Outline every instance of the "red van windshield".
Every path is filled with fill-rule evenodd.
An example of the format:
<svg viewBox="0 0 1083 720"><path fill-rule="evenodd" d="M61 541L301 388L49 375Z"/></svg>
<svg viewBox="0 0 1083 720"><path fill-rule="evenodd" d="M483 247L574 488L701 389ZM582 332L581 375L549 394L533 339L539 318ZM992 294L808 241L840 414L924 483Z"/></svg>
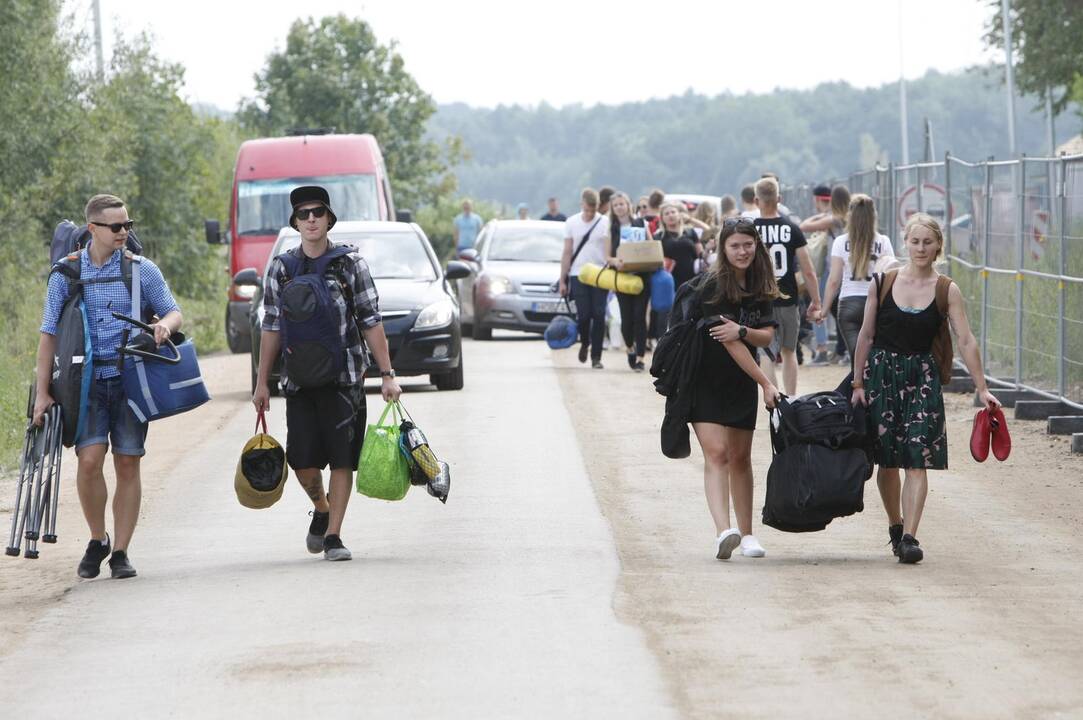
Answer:
<svg viewBox="0 0 1083 720"><path fill-rule="evenodd" d="M335 215L340 220L380 220L376 177L372 173L315 177L281 178L238 182L237 235L276 235L283 226L287 225L290 213L289 194L294 188L304 185L319 185L327 189Z"/></svg>

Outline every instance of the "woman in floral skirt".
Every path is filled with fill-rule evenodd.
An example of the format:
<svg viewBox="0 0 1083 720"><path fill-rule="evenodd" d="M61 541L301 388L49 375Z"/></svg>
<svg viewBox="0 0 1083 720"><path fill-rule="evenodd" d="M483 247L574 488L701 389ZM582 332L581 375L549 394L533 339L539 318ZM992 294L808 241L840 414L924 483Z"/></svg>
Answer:
<svg viewBox="0 0 1083 720"><path fill-rule="evenodd" d="M1000 403L988 390L975 337L970 328L961 291L954 282L948 289L948 317L941 317L936 304L936 287L940 276L934 265L943 250L943 235L937 222L931 216L918 212L906 223L904 239L910 262L900 269L882 304L879 300L880 282L871 283L856 349L853 403L869 406L869 423L875 438L874 452L879 471L877 481L889 521L889 533L895 556L903 563L918 563L924 556L916 537L928 490L927 470L947 469L948 458L943 396L937 363L930 350L943 322L949 322L957 341L958 350L974 381L981 400L986 407L999 407ZM905 486L900 483L899 468L905 470Z"/></svg>

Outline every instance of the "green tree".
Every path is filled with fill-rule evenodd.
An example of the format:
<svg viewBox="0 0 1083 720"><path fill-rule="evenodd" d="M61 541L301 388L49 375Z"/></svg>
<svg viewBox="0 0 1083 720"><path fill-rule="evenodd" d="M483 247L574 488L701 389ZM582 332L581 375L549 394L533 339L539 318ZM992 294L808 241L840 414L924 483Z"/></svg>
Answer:
<svg viewBox="0 0 1083 720"><path fill-rule="evenodd" d="M1011 21L1013 52L1018 59L1015 66L1018 85L1022 91L1041 96L1050 88L1053 96L1054 111L1059 114L1072 102L1079 102L1083 96L1083 4L1077 0L1012 0ZM995 9L985 39L988 46L1004 50L1004 22L1001 0L988 0L990 6Z"/></svg>
<svg viewBox="0 0 1083 720"><path fill-rule="evenodd" d="M290 29L284 50L271 54L263 71L256 75L257 99L243 102L238 115L246 129L265 134L280 134L290 127L334 127L338 132L371 133L380 141L400 207L431 201L454 189L454 179L448 170L448 163L459 160L458 145L453 141L443 146L425 137L426 123L435 111L434 103L405 68L405 62L393 43L382 46L366 21L339 16L294 21Z"/></svg>

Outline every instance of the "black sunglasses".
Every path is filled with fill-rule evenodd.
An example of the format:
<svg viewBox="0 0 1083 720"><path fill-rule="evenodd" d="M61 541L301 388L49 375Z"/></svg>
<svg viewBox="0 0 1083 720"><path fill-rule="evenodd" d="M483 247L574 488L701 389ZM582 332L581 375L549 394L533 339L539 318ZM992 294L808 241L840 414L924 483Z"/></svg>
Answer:
<svg viewBox="0 0 1083 720"><path fill-rule="evenodd" d="M324 206L316 206L318 207L296 210L294 215L297 220L302 221L307 220L311 214L316 218L323 218L327 212L327 208Z"/></svg>
<svg viewBox="0 0 1083 720"><path fill-rule="evenodd" d="M109 229L112 233L117 234L123 229L129 231L131 231L134 225L134 220L129 220L122 223L102 223L95 221L89 221L90 224Z"/></svg>

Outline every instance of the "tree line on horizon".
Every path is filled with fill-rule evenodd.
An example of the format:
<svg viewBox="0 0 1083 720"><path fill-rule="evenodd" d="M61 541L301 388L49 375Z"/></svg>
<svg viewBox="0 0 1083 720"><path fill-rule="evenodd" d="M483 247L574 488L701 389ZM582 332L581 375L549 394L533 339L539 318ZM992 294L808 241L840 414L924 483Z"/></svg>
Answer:
<svg viewBox="0 0 1083 720"><path fill-rule="evenodd" d="M494 201L512 208L526 201L533 217L543 214L547 197L558 196L565 211L576 211L580 187L607 184L636 195L657 187L672 193L733 194L768 170L777 173L784 184L825 182L901 158L898 82L864 90L842 82L830 82L808 90L778 90L764 94L703 96L692 92L662 99L611 105L553 107L543 103L536 107L506 106L487 109L458 104L441 105L428 125L431 138L460 137L469 158L453 167L462 195ZM931 72L907 83L910 160L923 160L925 118L931 122L934 159L941 160L946 151L969 161L1008 157L1007 111L1002 68L993 66L952 73ZM1017 100L1017 122L1021 153L1046 155L1046 118L1038 98L1026 95ZM1067 105L1055 124L1060 144L1080 131L1080 115Z"/></svg>

